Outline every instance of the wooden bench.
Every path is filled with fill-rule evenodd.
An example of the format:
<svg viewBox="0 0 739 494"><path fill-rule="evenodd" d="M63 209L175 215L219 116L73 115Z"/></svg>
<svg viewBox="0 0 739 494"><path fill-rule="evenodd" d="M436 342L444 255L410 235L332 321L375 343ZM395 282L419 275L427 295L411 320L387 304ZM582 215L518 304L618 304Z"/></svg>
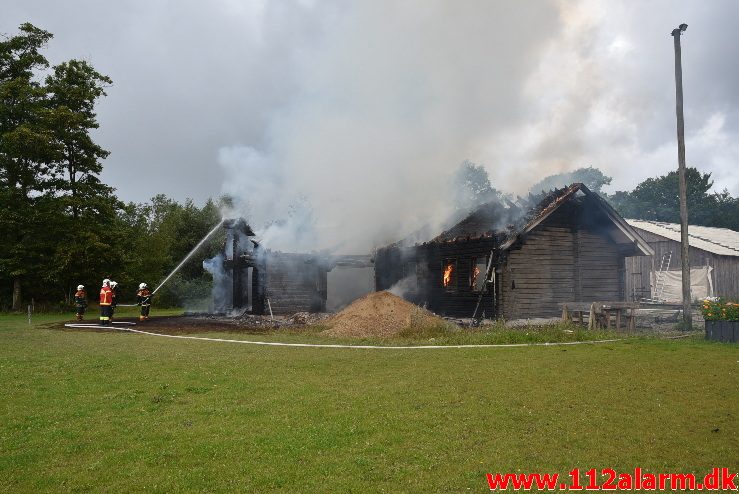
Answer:
<svg viewBox="0 0 739 494"><path fill-rule="evenodd" d="M609 302L567 302L558 304L562 311L562 317L563 321L570 321L585 324L585 315L587 314L587 323L588 329L601 328L610 328L613 319L616 331L621 330L621 323L625 319L627 330L634 330L636 326L636 314L639 304L634 302L625 302L621 301Z"/></svg>

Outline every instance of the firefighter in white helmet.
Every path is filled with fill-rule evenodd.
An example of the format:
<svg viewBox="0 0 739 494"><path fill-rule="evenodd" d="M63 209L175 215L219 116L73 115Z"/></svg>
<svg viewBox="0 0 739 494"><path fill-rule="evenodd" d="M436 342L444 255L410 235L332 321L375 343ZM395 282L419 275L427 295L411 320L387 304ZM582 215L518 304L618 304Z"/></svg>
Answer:
<svg viewBox="0 0 739 494"><path fill-rule="evenodd" d="M102 325L106 325L110 324L112 315L112 309L111 307L113 299L113 292L110 286L110 279L106 279L103 280L100 292L100 302L99 300L101 314L100 317L100 322Z"/></svg>
<svg viewBox="0 0 739 494"><path fill-rule="evenodd" d="M137 292L137 302L141 307L139 320L144 321L149 319L149 313L151 304L151 300L152 294L147 285L147 284L143 282L139 284L139 289Z"/></svg>
<svg viewBox="0 0 739 494"><path fill-rule="evenodd" d="M82 321L86 310L87 304L87 295L83 285L77 285L77 290L74 296L74 299L76 307L76 318L78 321Z"/></svg>
<svg viewBox="0 0 739 494"><path fill-rule="evenodd" d="M110 316L111 322L112 322L115 310L116 310L118 298L118 283L115 281L110 281L110 285L112 292L111 314Z"/></svg>

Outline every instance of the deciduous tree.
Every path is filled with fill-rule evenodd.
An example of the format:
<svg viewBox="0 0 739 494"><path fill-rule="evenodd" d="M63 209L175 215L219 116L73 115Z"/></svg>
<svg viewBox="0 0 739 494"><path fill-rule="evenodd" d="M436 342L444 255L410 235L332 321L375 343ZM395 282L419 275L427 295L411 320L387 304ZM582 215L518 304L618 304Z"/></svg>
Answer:
<svg viewBox="0 0 739 494"><path fill-rule="evenodd" d="M56 159L52 164L50 190L64 198L64 204L71 213L74 219L78 218L81 208L89 207L94 197L110 194L111 188L101 183L99 176L102 170L102 162L110 153L94 142L89 132L99 127L95 110L96 102L107 93L103 89L113 83L110 78L99 73L85 61L71 60L54 67L53 74L46 78L46 90L49 96L47 118L48 125L53 132L55 143L59 152Z"/></svg>
<svg viewBox="0 0 739 494"><path fill-rule="evenodd" d="M678 180L677 170L665 175L647 179L639 184L630 192L620 191L609 197L610 201L623 216L630 218L679 223ZM688 213L690 224L697 225L729 228L739 230L739 200L733 197L725 190L721 192L711 192L713 185L710 173L703 173L693 167L687 167L686 172Z"/></svg>
<svg viewBox="0 0 739 494"><path fill-rule="evenodd" d="M571 172L564 172L548 176L536 183L530 188L530 192L535 195L552 190L552 189L565 187L573 183L582 183L592 191L601 194L603 186L610 184L612 179L604 174L599 169L592 167L585 168L580 168Z"/></svg>
<svg viewBox="0 0 739 494"><path fill-rule="evenodd" d="M454 193L454 204L457 209L464 210L468 210L487 202L500 198L500 193L492 187L487 170L482 165L478 165L469 160L465 160L460 165L453 177Z"/></svg>
<svg viewBox="0 0 739 494"><path fill-rule="evenodd" d="M12 283L12 307L20 310L23 280L28 276L35 257L32 249L39 246L31 243L37 228L38 209L34 207L38 197L45 189L49 166L57 153L50 130L45 126L46 94L45 89L35 77L36 72L49 66L41 50L52 37L50 33L27 23L20 26L20 33L0 41L0 189L0 244L0 278Z"/></svg>

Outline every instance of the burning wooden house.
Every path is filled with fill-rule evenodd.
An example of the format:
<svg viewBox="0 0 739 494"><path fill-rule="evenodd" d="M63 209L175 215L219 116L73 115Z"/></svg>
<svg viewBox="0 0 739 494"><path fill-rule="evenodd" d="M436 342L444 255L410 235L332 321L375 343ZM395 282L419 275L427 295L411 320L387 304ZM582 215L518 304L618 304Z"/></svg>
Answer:
<svg viewBox="0 0 739 494"><path fill-rule="evenodd" d="M213 281L218 285L214 291L214 307L215 311L243 310L256 314L285 314L303 311L310 312L317 312L325 310L327 287L327 272L331 269L320 256L311 254L285 253L266 249L256 240L253 229L242 219L224 221L226 240L222 257L222 276Z"/></svg>
<svg viewBox="0 0 739 494"><path fill-rule="evenodd" d="M324 253L289 253L270 250L259 243L252 228L242 219L224 221L226 239L223 252L217 260L220 264L210 271L219 273L214 280L214 310L218 312L245 311L254 314L292 314L298 312L322 312L326 310L328 287L328 273L336 267L365 268L371 265L370 256L330 256Z"/></svg>
<svg viewBox="0 0 739 494"><path fill-rule="evenodd" d="M424 305L438 314L461 317L471 317L481 299L478 314L484 312L486 318L500 317L511 319L558 316L560 311L558 304L567 302L622 301L626 299L625 262L626 257L653 255L652 249L610 205L580 183L550 193L520 221L518 228L505 228L511 209L496 203L485 204L453 227L430 241L413 245L393 244L378 250L375 259L376 289L400 291L407 300Z"/></svg>

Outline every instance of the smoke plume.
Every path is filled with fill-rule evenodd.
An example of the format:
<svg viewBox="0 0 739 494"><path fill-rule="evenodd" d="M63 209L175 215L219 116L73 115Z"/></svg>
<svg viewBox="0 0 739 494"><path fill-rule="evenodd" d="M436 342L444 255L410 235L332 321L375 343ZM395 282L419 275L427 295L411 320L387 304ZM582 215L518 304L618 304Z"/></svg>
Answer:
<svg viewBox="0 0 739 494"><path fill-rule="evenodd" d="M115 187L123 200L142 202L159 193L202 202L224 190L261 207L274 203L276 211L251 219L258 226L287 217L287 208L303 191L313 208L318 243L331 245L346 238L360 247L398 238L412 227L444 214L445 179L464 158L486 166L496 189L520 195L542 177L593 165L614 178L607 192L630 189L647 178L676 169L673 28L684 21L690 26L682 38L687 164L712 172L717 188L739 195L739 175L734 171L739 157L739 65L733 63L739 34L734 25L739 12L736 0L658 0L623 2L604 0L408 0L351 2L327 0L178 1L175 18L171 2L119 2L3 0L2 32L8 34L27 21L56 34L45 52L53 65L71 57L83 58L116 82L98 108L100 125L94 140L110 152L101 179Z"/></svg>
<svg viewBox="0 0 739 494"><path fill-rule="evenodd" d="M284 219L285 224L302 232L301 246L335 249L346 252L367 252L371 247L394 241L425 224L439 224L451 214L450 180L458 165L467 157L481 156L485 143L506 125L521 118L523 91L519 81L536 67L537 54L557 28L558 9L551 3L522 3L512 10L509 4L484 1L456 3L440 2L397 2L388 13L388 4L369 2L334 9L332 21L310 45L302 46L295 65L301 84L290 101L272 115L266 137L260 145L237 145L221 149L218 161L228 176L223 191L235 197L257 231L268 221ZM288 219L289 206L301 196L312 209L312 224L299 217ZM274 248L295 248L294 239L283 232L271 238Z"/></svg>
<svg viewBox="0 0 739 494"><path fill-rule="evenodd" d="M434 0L315 5L305 1L290 11L266 3L263 18L284 23L303 14L311 24L295 33L293 49L276 40L285 33L271 30L268 22L260 33L263 46L279 45L280 63L293 85L283 100L261 116L266 123L262 137L220 149L219 162L226 176L223 191L237 198L237 204L272 247L285 250L330 249L342 252L363 252L398 239L426 224L439 231L452 212L449 184L458 165L466 158L485 166L496 189L521 194L544 176L594 165L615 178L610 189L633 187L648 169L655 175L674 166L674 108L671 30L688 11L704 22L716 22L720 9L700 13L684 4L667 18L640 15L641 4L616 5L597 1L492 2L488 1L447 2ZM716 106L691 115L695 126L688 130L688 146L705 153L715 142L727 142L729 115ZM714 156L713 167L739 156L739 147L724 145L722 156ZM290 216L290 207L300 199L311 214ZM638 74L646 74L660 84L644 84ZM685 60L696 56L686 44ZM733 185L718 175L718 185ZM668 11L672 3L656 2ZM686 74L686 89L692 79Z"/></svg>

